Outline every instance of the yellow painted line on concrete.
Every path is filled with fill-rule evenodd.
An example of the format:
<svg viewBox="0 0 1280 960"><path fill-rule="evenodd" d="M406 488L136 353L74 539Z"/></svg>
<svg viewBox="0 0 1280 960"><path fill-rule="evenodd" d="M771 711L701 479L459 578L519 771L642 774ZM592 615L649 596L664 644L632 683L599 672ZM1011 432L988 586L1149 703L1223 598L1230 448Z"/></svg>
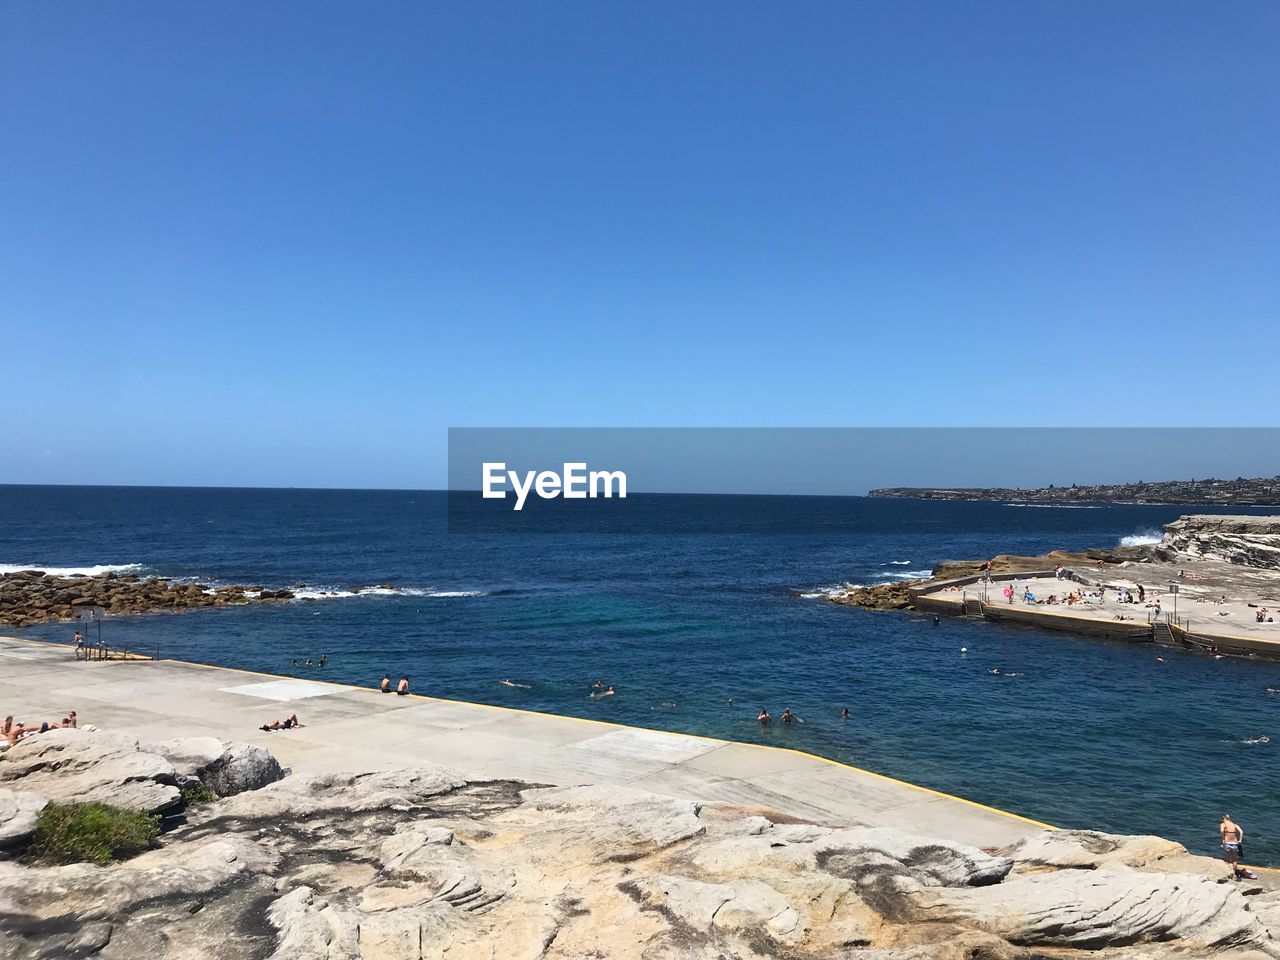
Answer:
<svg viewBox="0 0 1280 960"><path fill-rule="evenodd" d="M526 715L552 718L625 730L641 730L717 744L721 746L737 746L782 752L818 761L937 797L958 802L969 806L1045 829L1059 829L1052 825L1017 814L960 797L861 768L829 758L792 748L728 740L682 732L640 727L608 721L557 714L512 707L410 693L403 696L412 699L466 706ZM166 658L164 662L262 677L274 680L297 680L331 686L365 694L382 693L371 688L324 680L312 680L262 672Z"/></svg>

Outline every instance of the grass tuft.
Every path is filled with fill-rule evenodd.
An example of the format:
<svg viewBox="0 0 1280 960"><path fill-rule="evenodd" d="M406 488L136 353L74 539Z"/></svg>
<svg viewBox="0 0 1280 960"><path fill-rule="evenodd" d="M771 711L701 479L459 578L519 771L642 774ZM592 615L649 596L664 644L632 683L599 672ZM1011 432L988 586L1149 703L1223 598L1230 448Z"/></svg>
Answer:
<svg viewBox="0 0 1280 960"><path fill-rule="evenodd" d="M190 806L212 802L218 799L217 794L203 783L196 783L191 785L180 788L180 793L184 806Z"/></svg>
<svg viewBox="0 0 1280 960"><path fill-rule="evenodd" d="M79 804L49 803L38 815L33 850L36 859L50 863L67 863L87 861L102 864L132 856L152 846L159 832L160 818L141 811L130 810L99 803Z"/></svg>

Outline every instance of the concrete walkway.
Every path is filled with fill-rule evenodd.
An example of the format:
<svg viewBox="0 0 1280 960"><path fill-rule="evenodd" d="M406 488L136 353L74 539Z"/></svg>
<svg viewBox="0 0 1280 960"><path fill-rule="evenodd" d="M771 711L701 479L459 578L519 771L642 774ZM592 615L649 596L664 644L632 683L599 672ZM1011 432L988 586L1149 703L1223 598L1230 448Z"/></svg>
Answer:
<svg viewBox="0 0 1280 960"><path fill-rule="evenodd" d="M0 637L0 712L24 721L56 720L75 708L83 724L155 739L201 735L261 743L297 772L362 771L441 763L470 778L522 780L552 785L619 784L704 802L720 801L756 808L761 812L832 825L893 825L921 834L984 847L1002 846L1044 828L1044 824L796 751L419 696L402 697L341 685L278 677L181 662L77 662L70 647ZM259 725L297 712L304 728L265 734Z"/></svg>

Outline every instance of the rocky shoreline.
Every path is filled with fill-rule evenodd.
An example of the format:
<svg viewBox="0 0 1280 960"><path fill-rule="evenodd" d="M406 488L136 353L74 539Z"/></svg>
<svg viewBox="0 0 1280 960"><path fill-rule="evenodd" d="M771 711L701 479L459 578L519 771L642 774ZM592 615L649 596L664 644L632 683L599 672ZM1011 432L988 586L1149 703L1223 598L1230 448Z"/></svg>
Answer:
<svg viewBox="0 0 1280 960"><path fill-rule="evenodd" d="M913 592L936 582L979 575L988 561L992 574L1021 573L1050 570L1059 565L1086 564L1091 566L1108 565L1116 566L1128 562L1147 562L1152 555L1149 547L1121 547L1109 550L1097 549L1082 551L1055 550L1041 556L999 555L987 561L973 560L942 561L934 566L928 579L914 579L874 585L860 585L828 592L823 598L834 603L880 610L914 610Z"/></svg>
<svg viewBox="0 0 1280 960"><path fill-rule="evenodd" d="M1158 837L1047 830L1002 849L979 849L895 829L813 824L725 802L702 804L621 786L546 787L512 780L469 780L437 765L377 773L288 774L263 747L199 737L153 743L115 734L61 729L21 741L0 758L0 958L279 960L587 960L1028 960L1042 957L1165 960L1213 955L1228 960L1280 958L1280 892L1260 881L1227 882L1225 866ZM29 845L44 803L104 799L165 815L167 828L146 852L116 863L49 863L32 856ZM194 803L180 789L198 784L207 791Z"/></svg>
<svg viewBox="0 0 1280 960"><path fill-rule="evenodd" d="M1083 504L1087 503L1246 506L1280 506L1280 477L1225 480L1212 478L1172 481L1082 485L1073 483L1065 486L1052 485L1042 488L943 488L901 487L872 489L867 493L869 497L938 500L951 500L1054 504Z"/></svg>
<svg viewBox="0 0 1280 960"><path fill-rule="evenodd" d="M1079 551L1054 550L1039 556L999 555L987 560L944 561L933 566L930 578L873 585L858 585L826 592L823 598L835 603L881 610L913 610L914 592L942 581L979 576L988 563L992 574L1017 574L1050 571L1059 566L1089 568L1096 571L1126 568L1133 574L1135 565L1149 565L1148 580L1165 583L1187 572L1196 582L1213 583L1225 594L1257 594L1270 583L1280 590L1280 516L1186 515L1165 525L1162 539L1156 543Z"/></svg>
<svg viewBox="0 0 1280 960"><path fill-rule="evenodd" d="M256 586L233 585L214 587L195 582L179 582L163 578L108 572L92 576L54 576L35 569L0 575L0 625L22 627L38 623L74 620L86 611L98 606L107 614L122 615L155 612L178 612L210 607L220 607L295 599L294 591L286 589L266 589Z"/></svg>

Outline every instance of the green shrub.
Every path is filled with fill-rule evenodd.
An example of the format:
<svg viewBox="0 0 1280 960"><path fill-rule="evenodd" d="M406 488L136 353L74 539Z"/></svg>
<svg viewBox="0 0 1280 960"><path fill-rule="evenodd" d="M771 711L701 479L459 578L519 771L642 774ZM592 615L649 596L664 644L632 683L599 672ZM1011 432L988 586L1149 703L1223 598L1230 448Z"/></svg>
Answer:
<svg viewBox="0 0 1280 960"><path fill-rule="evenodd" d="M87 861L104 864L114 859L123 859L143 851L152 845L159 831L160 818L146 813L98 803L82 804L49 803L38 816L33 851L37 858L48 862L65 863Z"/></svg>
<svg viewBox="0 0 1280 960"><path fill-rule="evenodd" d="M218 799L217 794L204 784L199 782L179 789L184 806L189 806L213 802Z"/></svg>

